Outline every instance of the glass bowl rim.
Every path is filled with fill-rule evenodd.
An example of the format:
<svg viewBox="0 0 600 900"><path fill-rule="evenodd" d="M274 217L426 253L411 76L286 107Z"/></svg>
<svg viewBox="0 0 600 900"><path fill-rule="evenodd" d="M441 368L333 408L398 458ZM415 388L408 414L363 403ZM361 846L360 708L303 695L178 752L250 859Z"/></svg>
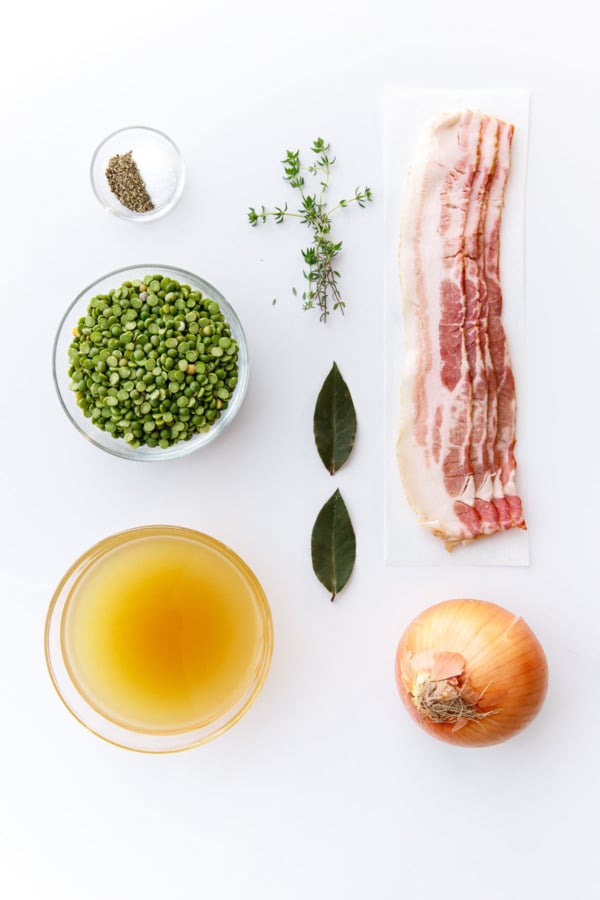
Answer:
<svg viewBox="0 0 600 900"><path fill-rule="evenodd" d="M100 449L118 458L139 462L160 462L186 456L212 442L235 418L244 401L248 385L250 364L247 340L241 321L234 308L224 295L207 280L186 269L166 264L140 263L117 268L97 278L82 289L70 303L61 318L54 337L52 348L52 368L53 382L60 404L68 419L84 438ZM240 354L238 358L238 381L231 404L209 430L202 435L198 434L186 441L179 441L168 448L152 455L139 455L135 449L124 447L115 441L115 446L104 444L94 437L94 431L84 429L72 414L65 401L57 373L58 365L57 359L58 347L64 328L68 326L70 316L79 302L100 283L115 276L120 276L142 268L159 275L163 271L200 283L202 292L219 304L229 324L233 323L239 336L238 342Z"/></svg>
<svg viewBox="0 0 600 900"><path fill-rule="evenodd" d="M268 675L273 653L274 638L271 608L261 583L252 569L231 547L209 534L184 526L165 524L155 524L130 527L106 536L79 555L62 576L52 595L46 616L44 630L44 653L46 665L53 686L60 700L72 716L90 732L110 744L126 750L154 755L182 752L209 742L233 727L251 707L260 693ZM263 632L252 680L240 697L216 719L202 726L159 732L130 728L115 722L93 707L71 677L64 657L61 637L53 636L53 627L61 634L62 622L71 592L83 575L89 573L97 563L113 550L131 541L165 535L180 537L210 547L222 554L249 583L256 609L257 618L261 623ZM108 733L103 732L97 722L91 723L80 710L76 710L65 695L64 678L68 680L67 688L75 692L86 713L106 727ZM145 742L150 746L134 746L125 740L128 735L136 735L141 743ZM56 672L57 654L64 667L64 672ZM176 742L176 738L182 739L181 743Z"/></svg>

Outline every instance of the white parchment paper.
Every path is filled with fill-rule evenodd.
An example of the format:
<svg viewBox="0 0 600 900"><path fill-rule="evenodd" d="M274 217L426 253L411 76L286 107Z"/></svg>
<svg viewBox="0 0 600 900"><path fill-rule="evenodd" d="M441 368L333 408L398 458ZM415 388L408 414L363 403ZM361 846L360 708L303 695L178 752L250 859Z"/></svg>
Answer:
<svg viewBox="0 0 600 900"><path fill-rule="evenodd" d="M400 379L404 348L401 294L397 261L401 214L410 166L419 134L433 118L445 111L469 107L513 123L515 128L512 150L512 166L506 192L501 235L501 275L504 301L503 318L516 379L518 407L516 458L518 463L517 484L527 521L527 422L523 412L527 407L524 268L524 223L529 111L529 92L523 90L410 90L389 88L384 96L385 256L385 502L384 506L385 562L391 565L482 565L525 566L529 564L529 533L518 528L491 536L457 548L449 554L440 538L435 537L419 524L417 516L406 500L396 462L395 447L400 413Z"/></svg>

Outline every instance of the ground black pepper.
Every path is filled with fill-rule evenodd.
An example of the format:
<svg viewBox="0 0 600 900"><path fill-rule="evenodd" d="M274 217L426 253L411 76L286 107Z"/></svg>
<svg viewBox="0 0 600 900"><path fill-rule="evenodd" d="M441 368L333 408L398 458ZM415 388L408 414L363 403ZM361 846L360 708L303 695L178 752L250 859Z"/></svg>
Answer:
<svg viewBox="0 0 600 900"><path fill-rule="evenodd" d="M133 212L140 213L148 212L154 209L154 205L130 149L127 153L114 155L108 162L106 174L110 189L121 203Z"/></svg>

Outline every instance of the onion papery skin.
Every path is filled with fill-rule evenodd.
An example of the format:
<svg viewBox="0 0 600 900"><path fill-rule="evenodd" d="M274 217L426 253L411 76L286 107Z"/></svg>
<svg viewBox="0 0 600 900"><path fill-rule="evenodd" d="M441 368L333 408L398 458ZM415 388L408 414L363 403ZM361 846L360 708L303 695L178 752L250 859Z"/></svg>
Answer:
<svg viewBox="0 0 600 900"><path fill-rule="evenodd" d="M548 682L548 668L544 650L530 628L522 618L493 603L472 599L455 599L445 601L428 608L410 623L400 641L397 649L395 671L399 693L410 715L427 733L440 740L456 745L472 747L497 744L517 734L537 715L545 698ZM460 654L464 659L464 673L468 684L477 695L477 710L490 715L457 723L433 722L417 708L412 691L415 686L415 671L411 663L414 655L428 650L446 654Z"/></svg>

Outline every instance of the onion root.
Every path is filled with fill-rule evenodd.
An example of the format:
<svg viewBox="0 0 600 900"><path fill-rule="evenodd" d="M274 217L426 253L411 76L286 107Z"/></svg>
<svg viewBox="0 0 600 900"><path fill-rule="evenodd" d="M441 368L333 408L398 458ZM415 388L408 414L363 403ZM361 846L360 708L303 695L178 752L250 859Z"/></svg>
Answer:
<svg viewBox="0 0 600 900"><path fill-rule="evenodd" d="M472 688L464 671L465 662L463 658L461 674L445 678L434 678L431 670L418 672L411 685L411 696L414 704L420 715L434 723L453 724L456 731L468 723L466 722L486 718L497 713L499 709L482 710L477 707L484 692L477 694ZM438 655L431 651L426 651L435 657ZM456 658L460 654L453 654Z"/></svg>

